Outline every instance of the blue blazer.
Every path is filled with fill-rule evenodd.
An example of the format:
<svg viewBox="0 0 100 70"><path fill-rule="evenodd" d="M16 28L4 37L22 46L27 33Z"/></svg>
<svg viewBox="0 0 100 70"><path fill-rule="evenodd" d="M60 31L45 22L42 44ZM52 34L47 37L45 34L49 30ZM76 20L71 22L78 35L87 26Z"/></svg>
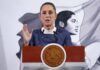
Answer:
<svg viewBox="0 0 100 70"><path fill-rule="evenodd" d="M29 45L34 46L44 46L51 43L57 43L63 46L72 46L72 44L70 34L69 32L62 28L57 28L56 32L53 33L55 34L45 34L40 30L42 29L35 30L33 31L31 41L30 39Z"/></svg>

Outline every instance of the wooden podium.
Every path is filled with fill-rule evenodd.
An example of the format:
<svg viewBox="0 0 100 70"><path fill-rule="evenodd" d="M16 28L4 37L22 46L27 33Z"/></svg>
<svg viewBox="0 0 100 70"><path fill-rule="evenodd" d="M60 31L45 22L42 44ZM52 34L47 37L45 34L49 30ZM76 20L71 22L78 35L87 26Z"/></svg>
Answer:
<svg viewBox="0 0 100 70"><path fill-rule="evenodd" d="M70 46L72 47L65 46L64 48L66 52L67 58L66 57L66 62L67 66L71 66L69 65L73 66L77 65L75 66L81 66L85 67L86 66L85 61L85 51L83 50L85 50L83 46ZM34 63L42 63L40 55L41 55L41 50L44 48L40 46L24 46L22 50L21 61L22 65L21 63L21 67L31 65L33 64L34 66ZM24 69L22 68L21 68L22 70Z"/></svg>
<svg viewBox="0 0 100 70"><path fill-rule="evenodd" d="M40 59L41 51L43 47L37 46L25 46L24 48L23 46L22 55L22 62L41 62L41 57ZM66 62L84 62L85 59L84 58L85 56L84 47L77 47L79 46L75 47L77 46L73 47L75 46L71 47L66 47L68 46L64 47L64 48L66 52L67 56Z"/></svg>

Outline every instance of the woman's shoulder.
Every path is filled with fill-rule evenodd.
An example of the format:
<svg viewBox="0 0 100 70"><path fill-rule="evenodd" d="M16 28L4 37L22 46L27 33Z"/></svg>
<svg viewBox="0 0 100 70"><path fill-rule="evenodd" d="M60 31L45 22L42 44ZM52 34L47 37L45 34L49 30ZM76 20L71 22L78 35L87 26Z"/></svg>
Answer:
<svg viewBox="0 0 100 70"><path fill-rule="evenodd" d="M33 30L33 34L38 34L42 32L41 29L35 29L37 30Z"/></svg>

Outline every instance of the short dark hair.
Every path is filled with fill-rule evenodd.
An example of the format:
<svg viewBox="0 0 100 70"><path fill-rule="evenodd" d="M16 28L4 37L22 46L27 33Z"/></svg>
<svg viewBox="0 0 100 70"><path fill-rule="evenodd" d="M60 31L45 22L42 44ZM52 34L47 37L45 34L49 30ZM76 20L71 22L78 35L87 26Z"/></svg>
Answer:
<svg viewBox="0 0 100 70"><path fill-rule="evenodd" d="M61 21L65 24L64 28L65 27L67 26L67 22L65 21L68 21L69 17L70 19L72 15L75 15L75 13L71 11L67 10L59 12L57 16L55 25L58 27L59 27L59 22Z"/></svg>
<svg viewBox="0 0 100 70"><path fill-rule="evenodd" d="M40 8L40 12L42 8L44 5L51 5L55 11L56 13L56 8L54 4L50 2L46 2L42 4Z"/></svg>

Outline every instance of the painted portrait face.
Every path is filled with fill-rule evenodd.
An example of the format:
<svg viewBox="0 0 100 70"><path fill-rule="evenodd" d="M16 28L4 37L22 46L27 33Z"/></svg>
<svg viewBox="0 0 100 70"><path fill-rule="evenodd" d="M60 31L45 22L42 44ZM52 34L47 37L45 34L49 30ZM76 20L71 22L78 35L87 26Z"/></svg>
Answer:
<svg viewBox="0 0 100 70"><path fill-rule="evenodd" d="M73 34L77 34L79 31L79 24L77 19L75 15L72 15L71 18L67 19L69 20L65 22L67 22L67 26L64 28L66 29L71 33Z"/></svg>
<svg viewBox="0 0 100 70"><path fill-rule="evenodd" d="M52 6L50 5L44 5L41 10L40 13L40 18L43 25L44 26L48 27L54 24L56 17L56 12Z"/></svg>

